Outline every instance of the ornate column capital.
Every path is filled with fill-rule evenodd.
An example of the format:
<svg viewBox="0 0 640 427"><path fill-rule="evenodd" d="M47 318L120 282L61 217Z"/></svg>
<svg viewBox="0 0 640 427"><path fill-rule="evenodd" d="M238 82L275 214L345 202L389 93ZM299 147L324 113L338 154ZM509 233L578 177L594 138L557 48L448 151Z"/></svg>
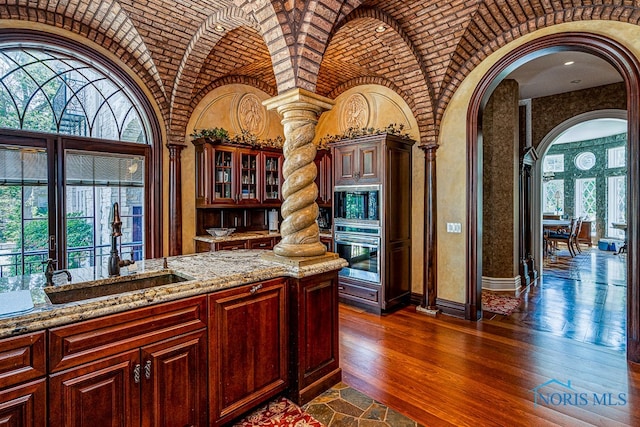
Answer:
<svg viewBox="0 0 640 427"><path fill-rule="evenodd" d="M435 153L439 147L440 146L436 143L426 143L428 144L419 145L420 150L421 149L427 153L431 153L435 154Z"/></svg>
<svg viewBox="0 0 640 427"><path fill-rule="evenodd" d="M274 109L283 117L283 121L288 118L297 118L303 120L310 120L316 123L318 118L322 112L330 110L336 104L333 100L303 89L297 88L261 102L269 111Z"/></svg>
<svg viewBox="0 0 640 427"><path fill-rule="evenodd" d="M316 155L316 147L313 143L316 125L320 114L332 108L334 101L302 89L297 88L262 102L268 110L276 109L282 117L285 139L283 150L284 155L283 174L285 180L282 189L284 200L281 209L283 220L281 226L281 241L273 248L276 255L287 257L308 257L321 256L326 253L326 247L320 242L318 225L316 221L319 211L316 201L318 191L315 181L317 170L314 160Z"/></svg>

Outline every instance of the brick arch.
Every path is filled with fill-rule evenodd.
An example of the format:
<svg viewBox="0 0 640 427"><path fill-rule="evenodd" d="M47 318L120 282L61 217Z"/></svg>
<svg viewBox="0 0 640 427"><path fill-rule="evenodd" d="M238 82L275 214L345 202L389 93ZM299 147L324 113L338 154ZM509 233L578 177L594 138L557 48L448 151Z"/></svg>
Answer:
<svg viewBox="0 0 640 427"><path fill-rule="evenodd" d="M439 129L444 112L453 95L464 79L475 67L490 55L513 40L542 28L569 22L591 20L611 20L635 24L640 23L640 16L637 7L622 5L610 5L594 4L575 7L563 7L564 2L549 2L542 0L527 2L523 0L508 0L497 5L498 0L482 3L464 34L452 56L451 64L444 74L442 89L437 100L437 107L435 115L435 127L430 130L429 138L435 141L438 137Z"/></svg>
<svg viewBox="0 0 640 427"><path fill-rule="evenodd" d="M142 38L127 14L116 1L108 0L97 2L89 0L82 0L70 3L64 8L57 7L57 2L46 2L44 6L39 2L25 0L14 6L0 6L0 19L10 19L36 22L64 29L83 36L110 51L127 64L152 92L157 100L166 99L166 92L158 71L149 51Z"/></svg>
<svg viewBox="0 0 640 427"><path fill-rule="evenodd" d="M228 75L230 76L225 76L212 82L197 94L191 102L190 108L191 112L205 96L216 88L232 84L244 84L261 90L271 96L277 96L277 89L274 87L265 83L261 80L251 77L240 75Z"/></svg>
<svg viewBox="0 0 640 427"><path fill-rule="evenodd" d="M283 92L289 89L296 87L296 75L294 68L292 55L281 23L279 19L279 15L276 11L271 1L239 0L233 0L234 5L243 10L246 14L254 19L260 29L260 33L265 41L271 57L272 64L274 68L277 87L279 92Z"/></svg>
<svg viewBox="0 0 640 427"><path fill-rule="evenodd" d="M376 76L366 76L353 79L343 83L337 87L331 92L328 95L329 98L334 99L348 90L358 86L373 84L387 87L396 93L405 101L412 111L415 106L414 99L411 97L392 82L382 77Z"/></svg>
<svg viewBox="0 0 640 427"><path fill-rule="evenodd" d="M195 80L182 78L186 75L198 75L210 52L224 34L215 32L214 27L219 24L225 28L225 33L230 30L242 26L248 26L259 32L260 28L253 17L246 14L242 9L235 7L220 10L207 17L192 37L179 64L171 94L169 120L170 139L179 142L184 138L188 121L193 108L197 103L193 103Z"/></svg>
<svg viewBox="0 0 640 427"><path fill-rule="evenodd" d="M385 25L398 36L406 58L405 64L413 62L417 75L403 79L403 86L399 86L394 90L406 101L416 119L421 137L421 143L427 143L424 137L433 126L434 122L434 95L433 86L429 84L425 64L421 61L421 56L411 39L394 19L380 10L366 7L356 9L342 20L330 33L330 40L327 49L334 40L339 31L349 25L359 20L366 19L374 20ZM382 81L393 82L381 75ZM402 56L403 52L399 50L397 54ZM406 74L412 74L411 71L406 71ZM330 93L335 92L335 87ZM382 85L388 86L387 82Z"/></svg>

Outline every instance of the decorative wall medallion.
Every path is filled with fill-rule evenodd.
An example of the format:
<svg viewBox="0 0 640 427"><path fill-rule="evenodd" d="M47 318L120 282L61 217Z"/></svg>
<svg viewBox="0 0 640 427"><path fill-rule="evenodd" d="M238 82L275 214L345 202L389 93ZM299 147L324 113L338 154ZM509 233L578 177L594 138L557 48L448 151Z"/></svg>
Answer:
<svg viewBox="0 0 640 427"><path fill-rule="evenodd" d="M341 122L343 130L350 128L363 128L368 125L370 114L370 109L366 99L361 93L355 93L348 98L345 103L342 112Z"/></svg>
<svg viewBox="0 0 640 427"><path fill-rule="evenodd" d="M255 135L260 135L264 130L266 123L266 114L265 109L256 95L252 94L246 94L240 101L238 105L238 122L242 130L245 130Z"/></svg>

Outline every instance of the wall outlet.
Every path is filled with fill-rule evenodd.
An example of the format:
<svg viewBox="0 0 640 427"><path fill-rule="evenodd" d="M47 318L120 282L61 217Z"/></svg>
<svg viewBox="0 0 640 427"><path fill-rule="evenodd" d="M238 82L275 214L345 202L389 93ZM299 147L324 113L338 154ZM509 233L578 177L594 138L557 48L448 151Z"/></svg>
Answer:
<svg viewBox="0 0 640 427"><path fill-rule="evenodd" d="M461 233L461 223L447 223L447 232L450 233Z"/></svg>

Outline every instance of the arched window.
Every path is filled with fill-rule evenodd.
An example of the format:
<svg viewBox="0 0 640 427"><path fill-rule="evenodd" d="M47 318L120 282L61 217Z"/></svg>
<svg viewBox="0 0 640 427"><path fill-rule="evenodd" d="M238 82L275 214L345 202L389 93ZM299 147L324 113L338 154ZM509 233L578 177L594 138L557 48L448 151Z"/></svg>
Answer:
<svg viewBox="0 0 640 427"><path fill-rule="evenodd" d="M71 42L47 43L45 39L28 37L4 36L0 33L0 276L42 273L42 262L48 258L56 259L58 268L94 268L97 277L105 276L107 259L112 248L111 215L113 204L118 201L123 224L122 237L118 238L116 248L124 258L141 259L158 254L149 249L160 247L160 233L154 230L159 222L151 205L151 194L160 192L152 186L159 156L153 152L154 132L147 102L123 72L113 72L114 67L85 47L75 46ZM58 40L48 35L46 40Z"/></svg>
<svg viewBox="0 0 640 427"><path fill-rule="evenodd" d="M0 46L0 127L56 133L130 142L148 143L149 128L148 121L128 89L114 77L98 69L87 60L59 49L44 46L32 47L23 46L13 47Z"/></svg>

